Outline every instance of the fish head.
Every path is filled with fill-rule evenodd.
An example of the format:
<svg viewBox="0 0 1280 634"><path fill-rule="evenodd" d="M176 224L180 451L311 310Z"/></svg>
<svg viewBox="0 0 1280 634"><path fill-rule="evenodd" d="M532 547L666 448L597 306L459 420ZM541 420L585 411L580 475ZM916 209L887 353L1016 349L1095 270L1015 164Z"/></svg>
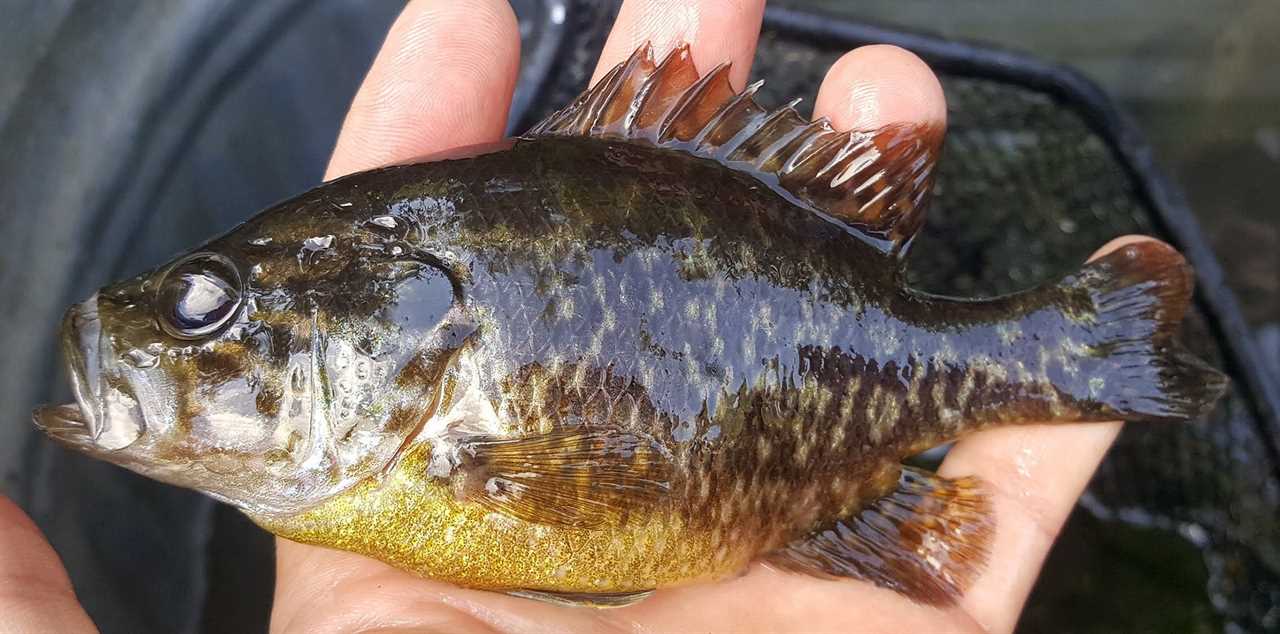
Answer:
<svg viewBox="0 0 1280 634"><path fill-rule="evenodd" d="M198 490L257 515L284 514L300 511L362 480L382 474L438 403L452 360L474 330L462 305L457 273L437 257L386 231L394 222L388 215L307 215L306 208L267 213L175 261L103 289L66 311L60 337L76 403L37 409L34 422L48 434L70 447L161 481Z"/></svg>

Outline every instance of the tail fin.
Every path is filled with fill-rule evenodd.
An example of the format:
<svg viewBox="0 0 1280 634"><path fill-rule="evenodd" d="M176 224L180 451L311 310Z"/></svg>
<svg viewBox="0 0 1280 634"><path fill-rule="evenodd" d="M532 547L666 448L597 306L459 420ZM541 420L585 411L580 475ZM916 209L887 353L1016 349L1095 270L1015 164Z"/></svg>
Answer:
<svg viewBox="0 0 1280 634"><path fill-rule="evenodd" d="M1071 303L1084 310L1074 310L1073 315L1086 331L1086 356L1098 359L1089 380L1089 398L1124 420L1183 420L1198 417L1208 412L1227 387L1228 378L1183 348L1174 338L1188 307L1193 289L1192 272L1185 260L1175 249L1161 242L1147 241L1127 245L1087 264L1082 270L1059 283Z"/></svg>

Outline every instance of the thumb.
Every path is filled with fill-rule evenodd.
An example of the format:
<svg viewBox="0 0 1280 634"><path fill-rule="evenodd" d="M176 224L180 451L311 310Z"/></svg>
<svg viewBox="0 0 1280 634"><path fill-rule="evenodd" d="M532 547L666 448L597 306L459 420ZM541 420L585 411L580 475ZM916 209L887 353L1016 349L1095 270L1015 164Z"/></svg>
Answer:
<svg viewBox="0 0 1280 634"><path fill-rule="evenodd" d="M61 632L73 633L98 631L76 599L69 579L57 555L31 519L15 503L0 495L0 633Z"/></svg>

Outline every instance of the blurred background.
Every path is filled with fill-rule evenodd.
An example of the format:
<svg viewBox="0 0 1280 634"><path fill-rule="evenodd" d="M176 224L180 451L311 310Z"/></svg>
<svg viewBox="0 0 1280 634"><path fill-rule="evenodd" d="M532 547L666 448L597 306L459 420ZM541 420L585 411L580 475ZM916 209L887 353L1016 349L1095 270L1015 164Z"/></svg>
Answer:
<svg viewBox="0 0 1280 634"><path fill-rule="evenodd" d="M940 72L949 101L950 132L927 228L912 254L914 283L937 293L992 294L1024 288L1073 268L1101 243L1123 232L1152 232L1188 252L1202 277L1197 309L1188 321L1188 344L1233 374L1233 394L1205 421L1178 427L1127 427L1057 544L1020 626L1022 632L1280 632L1280 426L1275 411L1280 345L1280 4L1272 0L1115 0L1105 3L915 0L794 0L771 4L753 75L768 80L762 100L776 104L797 95L810 101L830 62L856 43L888 41L916 50ZM391 0L249 0L221 2L6 0L0 8L0 334L0 489L31 512L65 560L81 599L104 632L235 632L264 630L272 584L271 540L231 509L64 451L31 432L29 411L36 403L69 400L52 336L62 309L107 282L154 265L283 198L317 184L348 103L401 4ZM605 0L517 0L525 54L510 131L516 134L582 89L617 6Z"/></svg>

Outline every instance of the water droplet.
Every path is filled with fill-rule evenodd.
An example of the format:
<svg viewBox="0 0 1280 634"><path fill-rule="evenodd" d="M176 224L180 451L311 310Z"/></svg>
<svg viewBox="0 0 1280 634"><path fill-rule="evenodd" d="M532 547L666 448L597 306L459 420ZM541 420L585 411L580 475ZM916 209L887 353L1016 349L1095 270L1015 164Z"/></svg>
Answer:
<svg viewBox="0 0 1280 634"><path fill-rule="evenodd" d="M291 376L291 384L294 391L297 392L303 391L306 387L306 380L305 373L302 367L300 365L294 367Z"/></svg>
<svg viewBox="0 0 1280 634"><path fill-rule="evenodd" d="M330 249L335 237L331 234L323 236L316 236L305 239L302 244L302 248L298 252L297 257L300 267L310 263L315 254Z"/></svg>
<svg viewBox="0 0 1280 634"><path fill-rule="evenodd" d="M272 242L272 238L268 237L260 237L249 240L249 244L256 246L266 246Z"/></svg>
<svg viewBox="0 0 1280 634"><path fill-rule="evenodd" d="M391 247L390 252L393 256L400 256L403 252L403 250L399 245Z"/></svg>
<svg viewBox="0 0 1280 634"><path fill-rule="evenodd" d="M249 275L250 279L258 278L262 275L263 268L261 264L255 264L250 268Z"/></svg>
<svg viewBox="0 0 1280 634"><path fill-rule="evenodd" d="M385 215L372 218L370 222L379 226L390 229L395 229L397 226L396 220L392 216Z"/></svg>
<svg viewBox="0 0 1280 634"><path fill-rule="evenodd" d="M330 235L310 237L303 241L303 249L307 251L317 251L329 249L332 245L334 237L331 233Z"/></svg>
<svg viewBox="0 0 1280 634"><path fill-rule="evenodd" d="M163 353L165 349L163 344L158 342L154 342L150 344L149 343L146 349L148 353L156 355Z"/></svg>
<svg viewBox="0 0 1280 634"><path fill-rule="evenodd" d="M144 369L154 367L158 362L158 356L141 349L132 349L125 354L127 362L135 367Z"/></svg>

